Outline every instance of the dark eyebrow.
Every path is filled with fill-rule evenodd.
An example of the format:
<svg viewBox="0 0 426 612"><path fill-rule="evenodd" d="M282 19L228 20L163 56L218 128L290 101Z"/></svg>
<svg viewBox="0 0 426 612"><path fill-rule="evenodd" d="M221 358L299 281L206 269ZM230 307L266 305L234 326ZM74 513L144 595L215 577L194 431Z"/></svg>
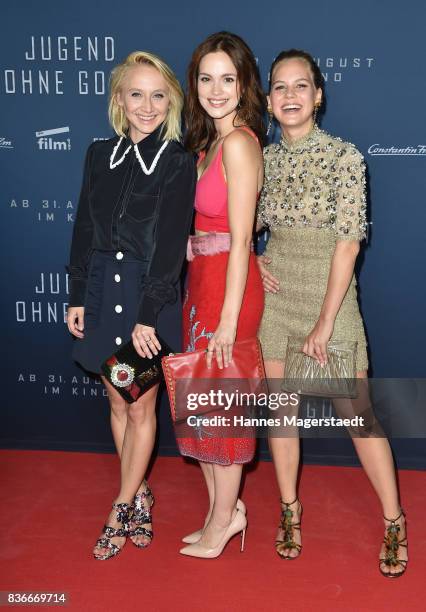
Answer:
<svg viewBox="0 0 426 612"><path fill-rule="evenodd" d="M297 81L295 82L300 81L305 81L309 82L309 79L305 78L306 77L302 77L295 80ZM281 80L276 80L272 82L272 86L273 85L277 83L285 83L285 81Z"/></svg>
<svg viewBox="0 0 426 612"><path fill-rule="evenodd" d="M224 77L228 76L237 77L237 74L235 73L226 73L220 76ZM212 76L209 73L201 72L200 71L199 76Z"/></svg>

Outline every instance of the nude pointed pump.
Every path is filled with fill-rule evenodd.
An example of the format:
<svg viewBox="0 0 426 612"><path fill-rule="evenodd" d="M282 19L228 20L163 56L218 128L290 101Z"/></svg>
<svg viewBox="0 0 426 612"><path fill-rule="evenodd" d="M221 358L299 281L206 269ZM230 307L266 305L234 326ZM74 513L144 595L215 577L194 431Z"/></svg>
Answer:
<svg viewBox="0 0 426 612"><path fill-rule="evenodd" d="M240 551L244 552L245 537L247 522L246 516L241 511L237 510L236 514L226 530L220 543L215 547L211 548L207 548L198 543L198 542L185 547L180 550L180 553L187 556L209 559L216 558L220 555L231 538L238 533L241 533L241 546Z"/></svg>
<svg viewBox="0 0 426 612"><path fill-rule="evenodd" d="M200 529L200 530L194 532L182 538L182 542L189 544L193 544L197 542L201 537L204 529ZM236 505L236 509L243 513L245 516L246 512L246 507L244 503L241 499L238 499Z"/></svg>

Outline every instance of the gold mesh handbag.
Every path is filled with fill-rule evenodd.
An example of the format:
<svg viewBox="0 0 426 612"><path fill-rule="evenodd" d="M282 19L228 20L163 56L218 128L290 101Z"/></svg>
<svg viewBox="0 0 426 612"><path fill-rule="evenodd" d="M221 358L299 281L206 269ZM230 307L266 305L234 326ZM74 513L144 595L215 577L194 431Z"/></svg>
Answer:
<svg viewBox="0 0 426 612"><path fill-rule="evenodd" d="M301 395L305 395L332 398L344 397L351 398L357 398L356 379L356 360L357 342L333 340L327 344L328 363L322 368L317 360L303 353L304 337L289 337L288 342L285 361L285 375L281 387L283 391L297 393Z"/></svg>

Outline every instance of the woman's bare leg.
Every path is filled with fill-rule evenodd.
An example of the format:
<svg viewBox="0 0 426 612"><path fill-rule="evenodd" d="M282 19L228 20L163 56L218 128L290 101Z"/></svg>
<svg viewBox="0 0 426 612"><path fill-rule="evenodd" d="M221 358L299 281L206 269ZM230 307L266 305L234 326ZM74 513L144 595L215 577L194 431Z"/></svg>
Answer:
<svg viewBox="0 0 426 612"><path fill-rule="evenodd" d="M213 468L213 464L205 463L207 462L199 462L206 484L209 498L209 508L205 520L205 525L209 522L213 508L215 499L215 486Z"/></svg>
<svg viewBox="0 0 426 612"><path fill-rule="evenodd" d="M121 478L120 489L115 502L131 504L136 493L144 488L142 484L151 456L155 440L156 426L156 417L155 410L158 385L148 391L137 401L127 406L127 417L121 450ZM121 412L120 401L121 397L115 389L107 382L108 395L112 398L114 409L116 414ZM122 526L116 520L116 514L114 510L110 513L107 524L116 528ZM124 544L124 538L112 538L111 542L121 548ZM106 549L95 548L94 553L102 555L106 554ZM120 426L115 431L117 438L116 445L119 445L120 437ZM138 535L135 541L145 544L146 538ZM150 528L149 523L145 527Z"/></svg>
<svg viewBox="0 0 426 612"><path fill-rule="evenodd" d="M394 463L389 443L386 437L353 437L353 442L360 461L372 485L380 500L384 517L391 518L396 518L400 513L401 508L400 504ZM397 521L401 530L399 536L400 541L405 537L405 520L403 516ZM382 564L381 566L384 572L399 572L402 568L401 564L391 568ZM407 549L399 547L399 558L408 560ZM367 373L364 371L357 374L357 378L367 378ZM380 557L384 556L384 547L382 546ZM389 526L389 523L385 521L385 527Z"/></svg>
<svg viewBox="0 0 426 612"><path fill-rule="evenodd" d="M108 381L104 376L100 376L106 388L110 405L111 412L110 415L110 420L112 433L116 449L119 456L121 459L121 455L125 432L127 424L127 417L129 404L127 403L117 391Z"/></svg>
<svg viewBox="0 0 426 612"><path fill-rule="evenodd" d="M300 456L300 442L297 427L292 431L288 430L286 437L275 437L271 436L269 439L269 447L273 460L281 499L285 502L293 502L298 497L297 488L297 484ZM265 361L265 371L270 392L282 393L281 386L284 375L285 363L277 361ZM292 503L290 508L293 512L292 523L298 523L301 517L299 503ZM301 546L301 532L297 529L293 529L294 541ZM293 557L298 555L297 549L288 549L285 556ZM276 540L282 540L283 536L283 530L279 527Z"/></svg>
<svg viewBox="0 0 426 612"><path fill-rule="evenodd" d="M207 548L212 548L217 546L221 541L227 529L235 514L242 473L242 464L235 464L227 465L211 464L214 480L214 502L211 516L198 543L200 545Z"/></svg>

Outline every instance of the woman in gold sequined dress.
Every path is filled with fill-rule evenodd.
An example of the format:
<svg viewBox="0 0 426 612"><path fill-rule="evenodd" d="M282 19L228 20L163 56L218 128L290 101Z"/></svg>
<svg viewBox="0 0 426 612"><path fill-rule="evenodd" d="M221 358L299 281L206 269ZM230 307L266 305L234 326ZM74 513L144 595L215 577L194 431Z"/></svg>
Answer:
<svg viewBox="0 0 426 612"><path fill-rule="evenodd" d="M265 254L259 258L266 296L265 307L260 333L267 375L271 385L277 384L277 392L285 371L285 358L288 336L300 336L306 339L302 351L322 364L327 362L327 344L330 339L357 341L356 369L358 379L366 379L368 366L365 332L358 306L354 266L366 229L365 167L362 155L354 146L328 134L316 126L315 117L323 97L323 80L320 70L310 55L303 51L292 50L279 53L270 70L269 111L280 125L282 134L281 142L265 148L265 180L259 206L258 228L269 226L270 236ZM361 462L382 504L385 521L385 539L380 552L379 570L388 578L403 575L407 562L404 515L400 506L393 462L389 443L385 437L352 437ZM300 451L299 439L296 430L291 437L270 437L270 445L281 495L282 515L276 542L277 553L284 559L295 559L301 552L301 505L296 494Z"/></svg>

